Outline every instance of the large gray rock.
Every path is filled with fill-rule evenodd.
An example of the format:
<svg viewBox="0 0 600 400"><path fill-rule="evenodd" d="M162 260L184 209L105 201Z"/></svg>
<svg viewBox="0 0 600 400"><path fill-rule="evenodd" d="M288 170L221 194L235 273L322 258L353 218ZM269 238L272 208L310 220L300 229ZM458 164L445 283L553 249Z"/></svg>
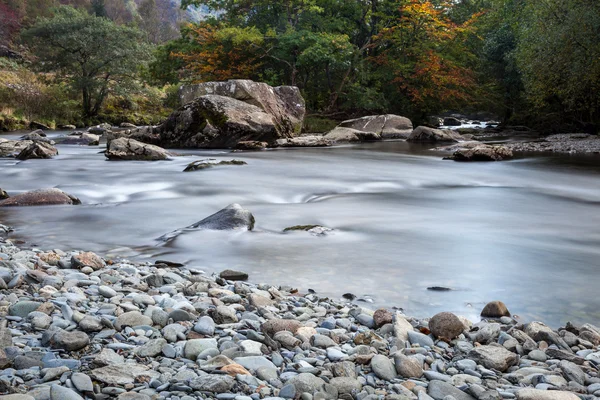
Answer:
<svg viewBox="0 0 600 400"><path fill-rule="evenodd" d="M243 229L252 230L254 227L255 219L251 212L234 203L187 228L194 229L225 230L232 230Z"/></svg>
<svg viewBox="0 0 600 400"><path fill-rule="evenodd" d="M83 400L83 398L76 392L66 387L60 386L55 384L50 387L50 400Z"/></svg>
<svg viewBox="0 0 600 400"><path fill-rule="evenodd" d="M273 115L254 105L229 97L217 95L205 95L194 100L172 113L165 122L156 129L160 136L162 145L166 147L189 148L231 148L241 141L263 141L271 143L280 138L292 137L294 133L292 129L279 130Z"/></svg>
<svg viewBox="0 0 600 400"><path fill-rule="evenodd" d="M53 348L58 349L63 349L67 351L76 351L81 349L85 347L89 344L90 340L88 336L85 332L79 331L70 331L60 330L53 335L51 339L51 344Z"/></svg>
<svg viewBox="0 0 600 400"><path fill-rule="evenodd" d="M414 129L407 139L407 141L412 142L458 142L462 140L461 134L451 130L446 130L436 129L424 126L420 126Z"/></svg>
<svg viewBox="0 0 600 400"><path fill-rule="evenodd" d="M411 133L413 129L413 124L409 119L401 116L390 114L378 115L367 116L355 119L344 121L338 125L339 127L350 128L364 132L371 132L379 134L382 139L406 139Z"/></svg>
<svg viewBox="0 0 600 400"><path fill-rule="evenodd" d="M28 140L12 140L8 139L0 138L0 157L14 157L18 155L22 151L29 146L35 142Z"/></svg>
<svg viewBox="0 0 600 400"><path fill-rule="evenodd" d="M451 396L457 400L475 400L475 398L450 384L439 380L434 380L429 383L427 393L431 397L436 400L443 400L447 396Z"/></svg>
<svg viewBox="0 0 600 400"><path fill-rule="evenodd" d="M171 155L168 151L158 146L140 142L136 140L128 138L119 138L114 140L113 140L107 145L107 149L104 155L110 160L133 160L150 161L167 160Z"/></svg>
<svg viewBox="0 0 600 400"><path fill-rule="evenodd" d="M215 95L229 97L257 107L264 112L272 116L278 132L285 136L292 136L300 132L305 114L305 103L297 87L291 86L272 87L266 84L249 80L231 80L224 82L208 82L192 85L185 85L180 88L181 105L187 104L202 96Z"/></svg>
<svg viewBox="0 0 600 400"><path fill-rule="evenodd" d="M494 369L503 372L518 362L518 356L501 346L486 345L484 346L479 346L474 348L469 352L468 357L487 368Z"/></svg>
<svg viewBox="0 0 600 400"><path fill-rule="evenodd" d="M0 207L7 206L31 206L54 205L76 205L81 204L80 200L74 196L66 193L59 189L53 188L48 189L42 189L28 192L13 196L1 201L0 202Z"/></svg>
<svg viewBox="0 0 600 400"><path fill-rule="evenodd" d="M20 160L37 159L48 159L54 156L58 155L58 150L54 146L49 143L38 141L36 141L21 151L16 157L16 158Z"/></svg>
<svg viewBox="0 0 600 400"><path fill-rule="evenodd" d="M337 143L348 143L357 142L374 141L378 141L382 139L379 133L371 132L360 131L352 128L342 127L338 126L324 136L324 138L330 141Z"/></svg>
<svg viewBox="0 0 600 400"><path fill-rule="evenodd" d="M133 384L138 376L143 376L151 378L157 378L161 375L147 366L135 363L126 363L122 364L110 365L100 368L95 369L90 372L90 376L95 379L108 385L126 385Z"/></svg>
<svg viewBox="0 0 600 400"><path fill-rule="evenodd" d="M312 394L317 391L320 391L323 386L324 386L325 382L324 380L312 374L308 373L300 373L289 380L287 383L291 384L295 386L297 392L301 393L306 392Z"/></svg>
<svg viewBox="0 0 600 400"><path fill-rule="evenodd" d="M45 133L41 130L36 130L29 133L22 136L21 135L21 140L39 141L42 142L48 143L53 145L55 142L48 138L47 138Z"/></svg>
<svg viewBox="0 0 600 400"><path fill-rule="evenodd" d="M394 365L392 361L387 357L383 355L375 355L371 361L371 367L376 376L381 379L390 381L396 377L396 370Z"/></svg>

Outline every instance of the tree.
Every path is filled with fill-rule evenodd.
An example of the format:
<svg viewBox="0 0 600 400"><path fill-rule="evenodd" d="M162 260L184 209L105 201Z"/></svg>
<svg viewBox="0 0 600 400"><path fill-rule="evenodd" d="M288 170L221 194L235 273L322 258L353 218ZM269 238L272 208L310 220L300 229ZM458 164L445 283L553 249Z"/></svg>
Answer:
<svg viewBox="0 0 600 400"><path fill-rule="evenodd" d="M557 110L565 118L571 118L584 126L590 123L600 125L600 37L600 2L593 0L543 0L534 2L528 1L522 12L518 32L519 43L516 54L518 65L522 73L528 97L536 107Z"/></svg>
<svg viewBox="0 0 600 400"><path fill-rule="evenodd" d="M108 15L106 9L104 0L92 0L91 5L91 11L95 16L100 17L108 17Z"/></svg>
<svg viewBox="0 0 600 400"><path fill-rule="evenodd" d="M130 88L135 84L135 74L140 66L146 63L150 57L149 47L144 41L144 35L139 30L124 26L120 26L107 19L90 15L84 11L75 9L69 6L62 6L55 9L53 17L40 19L30 28L23 33L23 37L32 47L40 62L40 67L56 73L58 78L65 80L76 90L80 92L82 97L82 109L85 117L96 116L109 93Z"/></svg>

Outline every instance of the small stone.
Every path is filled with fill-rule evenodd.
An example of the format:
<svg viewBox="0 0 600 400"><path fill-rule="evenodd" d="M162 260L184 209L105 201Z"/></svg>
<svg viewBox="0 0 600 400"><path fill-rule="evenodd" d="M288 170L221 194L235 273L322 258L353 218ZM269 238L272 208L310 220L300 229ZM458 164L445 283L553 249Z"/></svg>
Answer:
<svg viewBox="0 0 600 400"><path fill-rule="evenodd" d="M53 348L59 349L63 349L67 351L76 351L81 349L85 347L89 344L90 340L87 334L81 331L70 331L60 330L53 335L51 340Z"/></svg>
<svg viewBox="0 0 600 400"><path fill-rule="evenodd" d="M296 387L292 384L286 384L279 392L279 397L286 399L294 399L296 396Z"/></svg>
<svg viewBox="0 0 600 400"><path fill-rule="evenodd" d="M306 392L312 394L317 391L318 391L324 386L325 382L324 380L312 374L308 373L301 373L289 379L288 383L295 386L297 392L301 393Z"/></svg>
<svg viewBox="0 0 600 400"><path fill-rule="evenodd" d="M427 393L431 397L436 400L444 400L447 396L451 396L456 400L475 400L475 398L450 384L439 380L434 380L429 382Z"/></svg>
<svg viewBox="0 0 600 400"><path fill-rule="evenodd" d="M196 360L199 354L208 349L217 349L218 347L216 339L209 338L211 339L192 339L187 341L184 348L184 355L186 359Z"/></svg>
<svg viewBox="0 0 600 400"><path fill-rule="evenodd" d="M223 393L227 392L233 388L235 381L231 376L227 375L215 375L207 374L209 375L200 376L196 378L190 380L188 384L192 389L197 390L210 392L217 393Z"/></svg>
<svg viewBox="0 0 600 400"><path fill-rule="evenodd" d="M276 369L276 366L264 356L248 356L244 357L236 357L233 361L241 365L245 368L249 370L254 371L262 367L272 368Z"/></svg>
<svg viewBox="0 0 600 400"><path fill-rule="evenodd" d="M493 318L510 317L511 314L504 303L500 301L493 301L486 304L486 305L481 312L481 317L488 318Z"/></svg>
<svg viewBox="0 0 600 400"><path fill-rule="evenodd" d="M416 358L408 357L400 353L396 353L394 356L394 361L397 373L401 376L405 378L420 378L423 374L423 369L420 362Z"/></svg>
<svg viewBox="0 0 600 400"><path fill-rule="evenodd" d="M17 316L22 318L26 318L30 313L37 310L43 303L25 300L24 301L20 301L8 307L8 312L10 316Z"/></svg>
<svg viewBox="0 0 600 400"><path fill-rule="evenodd" d="M510 367L518 363L518 356L511 352L500 346L484 345L486 346L479 346L474 348L469 352L468 357L487 368L494 369L504 372Z"/></svg>
<svg viewBox="0 0 600 400"><path fill-rule="evenodd" d="M359 393L362 389L362 384L356 379L348 377L336 377L331 379L329 383L334 386L337 390L339 395L346 394L351 395L354 393Z"/></svg>
<svg viewBox="0 0 600 400"><path fill-rule="evenodd" d="M250 372L240 365L235 363L234 363L223 366L221 369L222 372L224 372L233 377L235 377L238 375L251 375Z"/></svg>
<svg viewBox="0 0 600 400"><path fill-rule="evenodd" d="M83 398L74 391L68 388L57 385L52 385L50 389L50 400L83 400Z"/></svg>
<svg viewBox="0 0 600 400"><path fill-rule="evenodd" d="M373 316L374 324L375 322L375 327L378 328L386 324L394 322L393 321L393 317L392 313L385 309L379 309L374 312Z"/></svg>
<svg viewBox="0 0 600 400"><path fill-rule="evenodd" d="M214 321L218 324L224 324L235 323L239 321L233 309L227 306L217 306L212 316Z"/></svg>
<svg viewBox="0 0 600 400"><path fill-rule="evenodd" d="M78 391L83 392L93 392L93 386L91 378L87 374L81 373L76 372L71 375L71 380Z"/></svg>
<svg viewBox="0 0 600 400"><path fill-rule="evenodd" d="M101 319L99 318L88 315L87 315L80 321L79 322L79 328L85 332L97 332L101 331L104 327L103 327Z"/></svg>
<svg viewBox="0 0 600 400"><path fill-rule="evenodd" d="M528 388L517 390L516 396L518 400L579 400L579 397L575 394L571 392L554 390L540 390Z"/></svg>
<svg viewBox="0 0 600 400"><path fill-rule="evenodd" d="M270 336L274 336L275 333L282 331L289 331L295 334L297 330L301 327L301 323L299 321L286 319L271 319L264 323L263 323L261 327L262 331Z"/></svg>
<svg viewBox="0 0 600 400"><path fill-rule="evenodd" d="M411 344L418 344L422 347L428 347L432 348L434 345L433 339L432 339L428 336L416 331L410 331L412 332L408 332L408 337Z"/></svg>
<svg viewBox="0 0 600 400"><path fill-rule="evenodd" d="M193 330L196 332L206 336L211 336L214 334L215 328L215 324L212 318L208 316L202 316L196 324L194 325Z"/></svg>
<svg viewBox="0 0 600 400"><path fill-rule="evenodd" d="M119 331L128 326L131 327L141 325L152 325L152 319L149 317L142 314L138 311L130 311L122 314L117 318L114 324L115 329Z"/></svg>
<svg viewBox="0 0 600 400"><path fill-rule="evenodd" d="M155 357L162 353L163 346L167 344L167 340L160 338L158 339L154 339L150 340L143 345L135 349L134 352L137 356L142 357Z"/></svg>
<svg viewBox="0 0 600 400"><path fill-rule="evenodd" d="M464 325L457 316L449 312L441 312L432 317L429 322L429 328L432 334L437 338L443 338L451 340L459 336L464 331Z"/></svg>
<svg viewBox="0 0 600 400"><path fill-rule="evenodd" d="M399 339L406 341L408 340L408 333L414 331L413 326L406 319L403 315L397 312L396 317L394 324L394 335Z"/></svg>
<svg viewBox="0 0 600 400"><path fill-rule="evenodd" d="M219 274L221 278L232 281L244 281L248 280L248 274L244 272L227 269L223 271Z"/></svg>
<svg viewBox="0 0 600 400"><path fill-rule="evenodd" d="M90 267L95 270L98 270L106 266L105 262L99 256L92 252L85 252L72 256L71 261L72 265L77 268L80 269L84 267Z"/></svg>
<svg viewBox="0 0 600 400"><path fill-rule="evenodd" d="M113 289L107 286L103 285L101 286L99 286L98 289L99 294L107 298L111 298L117 295L117 292Z"/></svg>
<svg viewBox="0 0 600 400"><path fill-rule="evenodd" d="M389 381L393 380L396 376L396 371L392 361L387 357L379 354L374 356L371 360L371 367L374 373L381 379Z"/></svg>

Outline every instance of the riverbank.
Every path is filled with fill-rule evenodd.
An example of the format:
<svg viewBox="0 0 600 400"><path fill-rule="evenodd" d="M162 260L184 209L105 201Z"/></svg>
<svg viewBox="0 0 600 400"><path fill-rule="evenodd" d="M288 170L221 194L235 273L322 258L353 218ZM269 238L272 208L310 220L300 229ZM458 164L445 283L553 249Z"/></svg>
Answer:
<svg viewBox="0 0 600 400"><path fill-rule="evenodd" d="M0 327L0 393L24 393L19 399L173 399L217 398L222 399L296 398L309 399L412 399L461 400L518 399L527 400L592 398L600 395L600 329L590 324L567 326L556 331L538 322L523 324L510 317L501 303L494 302L485 307L484 315L500 317L475 322L445 312L424 320L407 317L392 307L373 311L348 301L325 298L289 287L250 283L244 271L225 271L213 276L170 261L133 262L123 259L104 259L90 252L23 250L8 241L0 244L0 310L4 321Z"/></svg>

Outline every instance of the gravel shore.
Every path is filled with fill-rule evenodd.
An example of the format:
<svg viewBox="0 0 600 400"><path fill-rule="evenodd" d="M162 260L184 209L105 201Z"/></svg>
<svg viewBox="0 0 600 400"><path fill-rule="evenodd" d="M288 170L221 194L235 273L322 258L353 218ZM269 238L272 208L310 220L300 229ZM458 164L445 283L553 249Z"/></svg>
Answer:
<svg viewBox="0 0 600 400"><path fill-rule="evenodd" d="M49 399L53 400L96 399L201 399L242 400L270 398L299 399L338 399L501 400L571 400L600 398L600 328L590 324L575 326L570 324L556 331L540 322L517 323L501 301L491 302L483 309L481 322L472 322L450 313L440 313L428 319L414 319L392 309L369 310L357 305L283 287L247 282L248 275L239 271L225 271L213 276L186 269L183 265L157 260L154 264L105 259L90 252L23 250L8 241L0 241L0 399Z"/></svg>

